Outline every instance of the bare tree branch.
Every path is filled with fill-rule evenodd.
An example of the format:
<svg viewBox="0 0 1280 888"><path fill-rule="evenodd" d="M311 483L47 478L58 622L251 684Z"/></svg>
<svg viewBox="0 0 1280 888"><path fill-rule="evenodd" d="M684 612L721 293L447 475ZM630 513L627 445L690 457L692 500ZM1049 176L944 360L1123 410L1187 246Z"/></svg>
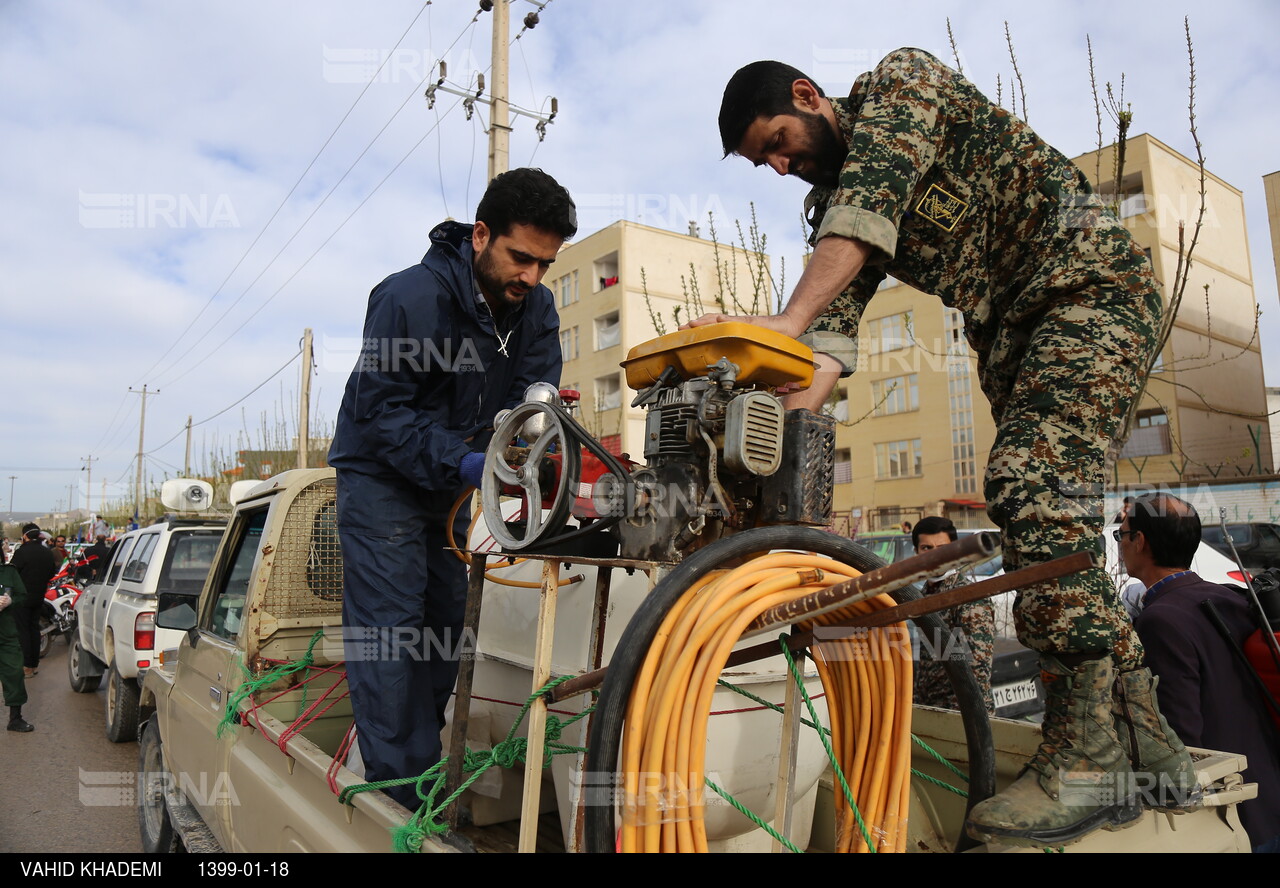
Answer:
<svg viewBox="0 0 1280 888"><path fill-rule="evenodd" d="M951 25L950 18L947 16L946 23L948 38L951 48L957 71L963 75L963 68L962 68L956 42Z"/></svg>
<svg viewBox="0 0 1280 888"><path fill-rule="evenodd" d="M1022 118L1025 122L1029 120L1023 79L1019 69L1007 19L1004 23L1006 40L1012 64L1022 103ZM1011 88L1011 101L1013 95L1012 86Z"/></svg>

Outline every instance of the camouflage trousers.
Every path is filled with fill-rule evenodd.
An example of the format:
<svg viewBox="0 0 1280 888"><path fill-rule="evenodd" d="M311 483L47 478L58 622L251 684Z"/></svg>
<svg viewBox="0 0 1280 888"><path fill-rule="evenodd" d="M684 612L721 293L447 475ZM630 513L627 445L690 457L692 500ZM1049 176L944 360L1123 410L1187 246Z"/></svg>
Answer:
<svg viewBox="0 0 1280 888"><path fill-rule="evenodd" d="M1005 569L1009 571L1084 550L1096 552L1101 566L1106 555L1102 539L1106 453L1141 388L1147 362L1155 346L1162 308L1158 291L1142 282L1133 289L1101 288L1051 308L1024 334L1013 331L1012 339L1026 342L1008 391L986 392L996 412L997 432L984 478L988 515L1001 528ZM1112 652L1121 672L1142 667L1142 648L1105 565L1019 590L1013 611L1019 642L1033 650L1052 653Z"/></svg>

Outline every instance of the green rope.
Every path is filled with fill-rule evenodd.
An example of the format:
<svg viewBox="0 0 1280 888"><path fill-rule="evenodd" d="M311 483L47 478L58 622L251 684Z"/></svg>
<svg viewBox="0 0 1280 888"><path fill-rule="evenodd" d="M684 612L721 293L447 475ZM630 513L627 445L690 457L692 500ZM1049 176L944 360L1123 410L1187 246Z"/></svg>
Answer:
<svg viewBox="0 0 1280 888"><path fill-rule="evenodd" d="M779 704L773 703L755 695L723 679L719 679L717 683L721 686L741 695L780 714L785 714L785 708ZM823 726L802 718L800 723L816 730L830 734L830 730Z"/></svg>
<svg viewBox="0 0 1280 888"><path fill-rule="evenodd" d="M801 849L784 836L775 831L771 826L739 802L731 795L716 785L709 778L704 778L705 784L718 794L737 810L794 853L804 853Z"/></svg>
<svg viewBox="0 0 1280 888"><path fill-rule="evenodd" d="M721 678L717 684L780 714L785 714L784 707L759 697ZM916 735L912 734L911 739L939 762L967 783L969 778L953 764L930 747ZM969 793L965 791L915 769L911 769L911 775L935 784L940 787L967 799ZM828 736L832 733L829 729L806 719L801 719L802 724L815 729Z"/></svg>
<svg viewBox="0 0 1280 888"><path fill-rule="evenodd" d="M567 675L550 681L527 699L505 738L490 750L474 751L464 748L462 768L469 775L454 792L437 802L437 798L446 783L448 757L443 758L420 776L373 782L346 787L339 795L339 803L347 804L355 793L413 784L418 797L423 802L406 823L392 830L393 849L399 852L417 852L428 834L442 834L448 830L448 824L439 819L443 812L493 765L508 768L527 761L528 740L514 736L532 705L541 695L575 676ZM547 767L555 755L586 752L585 748L559 742L564 729L592 713L596 707L591 706L563 721L554 715L547 716L542 767Z"/></svg>
<svg viewBox="0 0 1280 888"><path fill-rule="evenodd" d="M217 726L216 736L220 738L224 732L236 719L242 702L263 688L298 672L310 668L314 661L314 648L323 635L324 630L320 629L314 634L303 656L297 661L276 666L262 673L259 677L255 678L247 667L241 664L241 668L247 679L229 696L225 705L223 717Z"/></svg>
<svg viewBox="0 0 1280 888"><path fill-rule="evenodd" d="M868 848L873 853L878 853L854 799L845 777L837 761L829 740L829 732L825 733L819 731L818 735L822 742L832 767ZM789 670L814 723L818 723L819 719L787 643L789 637L782 633L779 637L780 646L787 661Z"/></svg>
<svg viewBox="0 0 1280 888"><path fill-rule="evenodd" d="M912 739L917 745L928 753L934 759L967 783L969 782L968 776L958 769L956 766L918 737L912 733Z"/></svg>

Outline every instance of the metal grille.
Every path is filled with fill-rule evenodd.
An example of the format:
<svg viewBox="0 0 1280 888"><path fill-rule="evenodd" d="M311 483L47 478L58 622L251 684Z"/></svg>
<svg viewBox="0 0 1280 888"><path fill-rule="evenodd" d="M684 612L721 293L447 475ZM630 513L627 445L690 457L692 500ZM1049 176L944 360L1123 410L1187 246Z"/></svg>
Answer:
<svg viewBox="0 0 1280 888"><path fill-rule="evenodd" d="M783 464L779 471L765 479L762 489L762 516L766 523L805 524L824 526L830 523L833 498L833 481L835 442L834 421L831 417L815 414L805 410L792 410L787 413L784 429Z"/></svg>
<svg viewBox="0 0 1280 888"><path fill-rule="evenodd" d="M784 420L784 409L777 399L765 393L753 392L734 400L728 407L724 452L726 464L736 470L764 476L770 475L778 469L782 459Z"/></svg>
<svg viewBox="0 0 1280 888"><path fill-rule="evenodd" d="M342 560L337 529L336 490L332 481L322 481L307 487L291 503L283 524L264 598L264 610L280 618L340 615L342 592Z"/></svg>
<svg viewBox="0 0 1280 888"><path fill-rule="evenodd" d="M803 513L815 524L820 517L824 525L833 508L835 439L834 421L822 423L806 424L804 430L806 463L803 476L806 480Z"/></svg>

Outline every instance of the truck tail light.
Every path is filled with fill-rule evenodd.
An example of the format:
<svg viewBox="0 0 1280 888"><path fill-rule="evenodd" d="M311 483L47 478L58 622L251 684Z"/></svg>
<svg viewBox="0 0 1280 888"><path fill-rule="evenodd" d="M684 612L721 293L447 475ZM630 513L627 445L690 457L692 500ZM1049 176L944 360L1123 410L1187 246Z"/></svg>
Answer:
<svg viewBox="0 0 1280 888"><path fill-rule="evenodd" d="M135 621L134 636L134 650L150 650L154 647L155 637L155 612L143 612L138 615Z"/></svg>

